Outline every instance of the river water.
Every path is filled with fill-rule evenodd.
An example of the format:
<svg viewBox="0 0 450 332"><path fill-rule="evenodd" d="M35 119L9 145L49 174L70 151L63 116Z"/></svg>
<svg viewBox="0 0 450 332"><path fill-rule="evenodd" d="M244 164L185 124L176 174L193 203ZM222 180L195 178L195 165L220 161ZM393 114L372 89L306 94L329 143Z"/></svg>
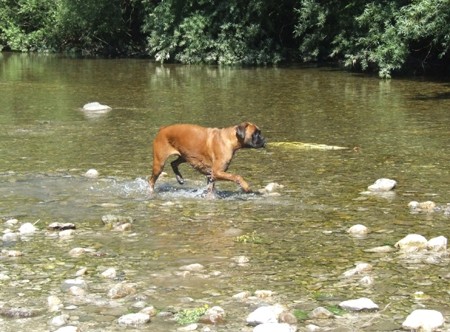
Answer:
<svg viewBox="0 0 450 332"><path fill-rule="evenodd" d="M399 331L406 316L415 308L437 309L450 318L449 255L428 253L405 255L396 250L386 253L369 253L367 249L394 244L409 233L421 234L428 239L439 236L449 237L450 91L449 82L414 79L385 80L326 68L292 67L245 68L163 65L144 60L114 59L77 59L54 56L13 54L0 54L0 231L16 232L21 224L34 223L38 232L9 241L4 236L0 261L0 329L6 331L32 330L45 331L57 329L49 320L62 313L69 315L67 324L77 325L83 331L124 330L116 321L123 314L139 311L141 302L162 312L219 305L227 312L226 324L208 327L214 331L251 331L244 319L254 309L251 300L237 300L232 296L243 291L270 290L275 294L263 301L281 303L292 311L309 313L318 306L331 307L344 300L367 297L379 305L380 313L340 313L337 321L298 320L299 331L312 322L329 330ZM172 123L194 123L211 127L227 127L247 120L258 124L269 143L265 150L239 150L228 171L242 175L256 191L273 182L284 186L271 195L245 194L233 183L217 182L218 198L204 199L205 179L186 165L180 166L187 183L178 186L171 171L157 182L155 196L149 193L146 181L151 169L151 142L159 127ZM181 325L160 315L137 330L176 331ZM378 178L396 179L397 187L386 195L363 193ZM85 267L81 277L89 286L83 295L71 294L61 285ZM134 220L130 230L114 231L101 222L106 214ZM46 229L51 222L75 223L76 229L70 238L59 237L57 232ZM112 300L107 291L122 281L133 285L132 294ZM94 100L110 106L113 110L102 114L81 111L83 105ZM373 269L351 279L342 276L358 262L370 263ZM435 211L410 211L409 201L435 201ZM357 223L367 226L371 232L361 239L350 236L346 230ZM56 313L48 310L47 298L52 294L61 299L64 307ZM204 265L201 271L186 272L179 268L193 263ZM119 274L110 280L100 274L112 266ZM84 173L93 167L101 174L97 179L85 178ZM88 249L82 256L69 254L75 247ZM291 142L311 143L312 148L304 149ZM21 252L20 257L10 257L13 250ZM346 149L328 149L323 147L338 146ZM359 281L366 275L369 285Z"/></svg>

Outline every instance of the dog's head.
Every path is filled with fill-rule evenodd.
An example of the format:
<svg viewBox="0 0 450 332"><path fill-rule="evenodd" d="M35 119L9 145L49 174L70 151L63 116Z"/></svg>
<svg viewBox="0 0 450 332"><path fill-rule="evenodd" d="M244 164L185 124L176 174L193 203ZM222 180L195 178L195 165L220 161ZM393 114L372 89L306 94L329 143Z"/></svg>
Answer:
<svg viewBox="0 0 450 332"><path fill-rule="evenodd" d="M253 124L248 122L244 122L236 126L236 135L238 140L243 148L263 148L266 144L266 139L262 136L261 131L257 126Z"/></svg>

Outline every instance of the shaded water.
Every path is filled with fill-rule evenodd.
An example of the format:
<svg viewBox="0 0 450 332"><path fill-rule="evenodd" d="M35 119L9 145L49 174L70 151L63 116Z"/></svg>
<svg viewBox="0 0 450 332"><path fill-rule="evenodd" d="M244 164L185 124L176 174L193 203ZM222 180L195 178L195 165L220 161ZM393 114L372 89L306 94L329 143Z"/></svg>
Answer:
<svg viewBox="0 0 450 332"><path fill-rule="evenodd" d="M144 60L71 59L48 56L2 54L0 65L0 230L15 229L3 223L10 218L35 223L40 232L30 237L2 243L2 250L20 250L24 256L14 258L2 256L0 260L0 303L4 307L26 307L40 311L34 318L0 318L0 329L11 331L31 327L37 330L55 329L47 323L55 314L45 310L48 295L60 296L71 319L84 331L121 329L116 322L121 314L138 311L132 306L140 299L160 310L220 305L228 312L227 323L214 330L247 330L244 317L252 311L250 304L231 299L236 292L269 289L277 293L273 301L308 312L318 306L331 306L350 298L369 297L386 310L376 316L349 316L354 329L376 330L397 330L409 312L420 307L440 310L448 318L450 314L449 256L406 258L397 252L376 255L363 250L396 242L411 232L424 235L427 239L441 235L449 238L447 206L450 181L449 162L450 87L449 83L406 79L388 81L322 68L231 68L153 64ZM187 183L179 187L171 171L157 183L155 196L149 196L146 180L151 167L151 141L160 126L176 122L188 122L217 127L229 126L247 120L256 123L269 141L267 150L239 150L229 170L242 175L256 191L274 181L284 186L279 196L245 195L232 183L218 182L219 199L207 201L202 195L205 179L187 166L180 166ZM88 295L80 299L64 292L59 286L83 267L87 267ZM387 197L360 194L381 176L399 181L394 194ZM361 285L358 278L342 279L342 273L362 261L372 264L373 285ZM133 217L132 231L114 232L103 225L102 216L109 214ZM294 150L269 144L293 141L343 146L345 150ZM137 293L120 300L108 299L107 290L121 280L136 284ZM73 238L64 241L45 228L53 221L76 223L77 229ZM433 200L442 209L433 213L411 213L407 205L411 201ZM170 332L180 326L159 316L141 329ZM79 110L89 101L98 101L114 108L111 112L97 116ZM345 232L350 226L361 223L372 231L365 239L354 239ZM186 276L178 268L193 263L203 264L206 270ZM122 277L107 281L99 275L109 267L116 267ZM67 253L75 247L91 248L96 253L74 258ZM100 171L99 179L87 179L82 174L91 167ZM254 244L236 240L239 234L259 239ZM234 262L237 256L247 256L249 263L242 266ZM413 295L420 290L426 294L419 300ZM297 323L302 330L307 322Z"/></svg>

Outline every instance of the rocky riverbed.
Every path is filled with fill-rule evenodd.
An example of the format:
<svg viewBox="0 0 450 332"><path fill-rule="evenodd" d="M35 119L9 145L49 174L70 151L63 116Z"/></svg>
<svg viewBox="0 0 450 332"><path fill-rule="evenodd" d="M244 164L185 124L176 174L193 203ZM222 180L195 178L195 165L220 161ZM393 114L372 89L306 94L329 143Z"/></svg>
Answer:
<svg viewBox="0 0 450 332"><path fill-rule="evenodd" d="M0 329L6 331L26 330L43 331L118 331L123 329L162 331L245 331L263 332L306 331L390 330L411 329L422 327L445 331L443 313L435 310L406 313L402 310L391 312L395 296L388 302L380 302L380 296L372 290L380 282L382 262L394 259L418 269L425 269L429 266L449 266L446 237L438 234L429 240L418 234L409 234L392 246L384 245L364 248L365 252L378 257L370 262L359 262L331 278L335 289L365 289L366 296L351 298L328 296L324 286L326 276L317 275L315 285L304 285L309 289L317 287L317 296L285 293L271 289L257 289L246 282L239 286L239 275L249 275L254 269L264 279L264 269L255 265L254 258L246 255L228 256L217 253L209 263L185 260L185 264L166 266L164 262L165 253L157 250L137 249L144 237L151 242L151 237L130 215L104 214L97 222L88 224L37 220L33 223L14 218L4 218L0 225L2 233L2 248L0 256L0 281L2 288L2 297L0 301ZM233 226L224 231L232 241L252 246L264 241L257 233L245 234L243 230ZM361 242L370 235L371 229L359 223L348 229L347 242L356 237ZM414 298L420 308L426 308L428 294L418 291L408 295ZM436 208L420 212L416 207L411 213L446 213L448 207ZM448 285L450 277L449 273L437 276ZM181 203L161 202L168 209ZM423 281L425 285L437 279L432 277ZM111 247L108 243L120 243Z"/></svg>

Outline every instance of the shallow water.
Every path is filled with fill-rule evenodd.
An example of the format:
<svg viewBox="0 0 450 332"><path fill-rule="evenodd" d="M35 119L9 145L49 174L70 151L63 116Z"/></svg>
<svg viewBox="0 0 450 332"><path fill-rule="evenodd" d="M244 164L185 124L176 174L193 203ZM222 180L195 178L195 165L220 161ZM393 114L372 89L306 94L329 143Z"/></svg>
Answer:
<svg viewBox="0 0 450 332"><path fill-rule="evenodd" d="M124 329L116 323L121 314L138 311L132 306L140 299L162 311L220 304L228 314L227 324L211 328L220 331L246 331L245 316L252 311L252 303L231 299L236 292L269 289L276 293L270 301L308 312L318 306L331 306L350 298L369 297L384 310L379 314L349 315L342 325L358 330L397 330L410 311L422 307L439 310L449 318L449 255L406 257L396 251L383 254L368 253L364 250L396 242L411 232L430 238L442 235L448 238L449 166L450 87L448 83L409 79L385 81L326 68L232 68L154 64L144 60L71 59L49 56L2 54L0 70L0 230L16 230L21 223L34 222L39 231L31 236L2 242L2 250L20 250L22 257L0 257L1 290L0 306L16 308L23 307L38 311L33 318L0 317L0 330L13 331L20 329L55 330L48 323L56 314L46 310L48 295L60 296L72 322L85 331ZM269 143L266 150L242 150L237 153L229 170L242 175L257 191L273 181L284 186L276 195L244 194L234 184L218 182L218 197L212 200L204 198L205 179L187 166L180 166L187 184L179 186L168 166L168 175L157 181L156 195L150 196L146 181L151 165L151 141L160 126L176 122L190 122L208 126L225 127L246 120L258 124ZM78 298L60 289L64 280L71 279L82 266L87 268L88 295ZM361 285L358 277L347 279L341 275L360 261L372 264L373 285ZM361 194L378 178L394 178L399 184L389 196ZM113 231L102 223L102 216L110 214L134 218L131 231ZM136 284L136 294L117 300L108 299L107 290L122 280ZM77 228L72 239L61 239L46 227L54 222L73 222ZM295 149L271 142L301 142L342 146L345 150ZM169 331L179 328L175 322L158 316L140 330ZM411 200L435 202L440 209L432 213L412 213L407 206ZM112 106L112 111L102 114L83 113L80 107L93 100ZM372 230L366 238L351 238L346 231L353 224L364 224ZM194 262L206 266L204 271L187 275L178 269ZM121 272L116 280L106 280L99 275L110 266ZM94 250L80 257L69 256L69 250L79 247ZM100 172L100 178L90 180L82 175L92 167ZM249 259L248 264L236 264L238 255ZM20 224L9 227L5 222L14 217ZM238 241L241 234L256 241ZM300 321L298 325L301 330L308 322ZM414 293L425 292L419 299Z"/></svg>

